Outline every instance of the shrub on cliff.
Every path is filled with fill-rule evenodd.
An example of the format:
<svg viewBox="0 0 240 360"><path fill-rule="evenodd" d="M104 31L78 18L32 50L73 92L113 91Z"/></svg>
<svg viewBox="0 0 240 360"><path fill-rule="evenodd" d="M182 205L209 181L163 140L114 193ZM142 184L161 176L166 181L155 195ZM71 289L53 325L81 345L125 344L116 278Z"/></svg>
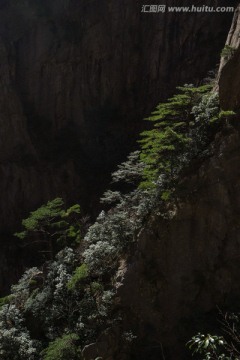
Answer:
<svg viewBox="0 0 240 360"><path fill-rule="evenodd" d="M61 198L57 198L43 205L36 210L30 213L30 216L22 221L23 231L15 234L19 239L24 240L27 244L31 245L35 243L41 244L42 249L41 252L47 254L49 258L53 259L54 255L61 248L65 246L75 246L80 242L81 238L80 205L75 205L65 210L63 201Z"/></svg>
<svg viewBox="0 0 240 360"><path fill-rule="evenodd" d="M197 359L208 360L238 360L240 357L240 318L239 314L229 313L224 314L220 313L221 317L218 328L218 335L203 334L199 333L190 340L187 345L193 354Z"/></svg>
<svg viewBox="0 0 240 360"><path fill-rule="evenodd" d="M120 260L128 255L145 220L154 208L160 208L164 200L168 200L171 191L176 184L181 169L194 157L200 156L209 144L209 128L213 129L219 117L218 96L208 91L209 87L196 88L189 86L178 89L182 92L165 103L160 105L149 120L155 123L154 129L142 133L142 150L130 154L128 158L113 174L113 181L115 188L121 183L120 189L105 192L102 201L110 210L101 212L96 221L88 230L81 244L83 251L79 254L74 248L76 243L81 239L82 225L79 206L74 206L65 211L62 199L55 199L31 213L29 217L23 221L24 231L16 235L26 241L46 241L47 246L46 250L50 253L50 261L45 262L41 269L35 268L27 270L17 285L13 286L10 296L0 310L0 319L13 307L17 311L14 322L0 322L0 331L3 335L0 339L0 349L7 354L5 359L26 360L25 353L32 351L30 360L35 360L35 354L40 351L44 360L62 359L80 356L80 348L93 341L105 328L113 326L120 318L118 311L112 312L115 293L114 282ZM14 340L9 347L9 331L17 334ZM20 351L22 337L25 341L25 351ZM71 245L61 250L55 257L55 252L64 245ZM17 321L18 311L22 322ZM35 323L39 324L36 330Z"/></svg>
<svg viewBox="0 0 240 360"><path fill-rule="evenodd" d="M38 360L38 355L41 348L41 344L39 341L31 339L30 333L26 326L26 323L24 318L23 313L14 303L9 305L4 305L0 312L0 356L1 360Z"/></svg>
<svg viewBox="0 0 240 360"><path fill-rule="evenodd" d="M36 268L27 270L17 284L11 287L11 295L8 299L8 305L3 305L0 311L0 358L4 360L39 360L39 354L43 350L41 359L76 359L80 359L80 351L84 344L94 341L105 323L110 325L112 320L110 315L114 293L107 284L108 290L100 278L98 283L84 264L80 265L79 255L72 248L66 248L56 255L55 260L46 263L43 270ZM70 349L72 343L76 343L76 347ZM75 334L73 339L68 337L69 334Z"/></svg>
<svg viewBox="0 0 240 360"><path fill-rule="evenodd" d="M66 334L64 335L60 338L55 339L54 341L49 344L48 348L43 351L41 355L43 356L43 360L64 360L68 359L75 360L82 360L80 348L77 344L79 338L76 334L72 333L74 334Z"/></svg>
<svg viewBox="0 0 240 360"><path fill-rule="evenodd" d="M192 159L202 153L207 147L210 141L212 129L219 119L219 105L218 94L211 92L211 86L207 85L196 87L189 85L183 87L177 87L180 93L172 97L165 103L161 103L147 120L153 122L153 129L142 132L140 141L141 147L141 152L140 159L145 165L143 172L143 180L139 186L143 188L159 187L160 183L163 190L162 199L168 199L170 191L174 188L180 172Z"/></svg>
<svg viewBox="0 0 240 360"><path fill-rule="evenodd" d="M235 53L237 49L229 45L225 45L221 52L221 57L222 57L227 60L231 59Z"/></svg>

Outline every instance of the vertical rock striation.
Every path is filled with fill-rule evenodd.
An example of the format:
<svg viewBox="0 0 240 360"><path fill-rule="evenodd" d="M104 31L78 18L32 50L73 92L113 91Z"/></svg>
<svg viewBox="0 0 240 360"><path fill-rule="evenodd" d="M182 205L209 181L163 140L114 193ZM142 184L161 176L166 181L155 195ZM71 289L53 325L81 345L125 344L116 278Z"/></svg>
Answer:
<svg viewBox="0 0 240 360"><path fill-rule="evenodd" d="M240 131L233 130L228 136L219 135L215 142L214 155L200 167L199 171L182 182L181 187L183 191L177 207L173 209L169 219L155 214L139 235L137 252L128 264L122 277L122 284L119 288L119 295L127 320L127 326L137 332L139 339L136 349L137 354L136 359L160 359L162 345L167 359L175 360L178 353L178 360L191 358L190 353L185 352L185 345L188 340L199 331L208 331L211 322L217 314L217 306L223 309L237 305L240 297L239 276L240 230L239 224L240 208L239 164L240 160Z"/></svg>
<svg viewBox="0 0 240 360"><path fill-rule="evenodd" d="M1 173L0 190L2 195L0 216L2 229L12 229L28 210L57 195L70 200L80 200L85 208L94 203L109 179L107 175L113 168L134 146L137 134L144 125L142 118L151 111L158 102L172 92L176 85L188 82L195 82L207 75L208 71L214 69L230 23L232 14L210 14L206 13L182 14L157 14L141 13L141 1L118 0L84 1L55 0L50 2L43 0L39 2L13 0L1 3L0 13L1 59L1 88L2 92L0 108L1 118ZM176 0L166 4L178 5ZM182 5L189 5L189 1L184 1Z"/></svg>
<svg viewBox="0 0 240 360"><path fill-rule="evenodd" d="M157 14L141 13L142 2L138 0L51 0L2 1L0 3L0 124L0 191L1 195L0 210L0 233L5 234L13 233L27 213L49 199L60 196L69 202L80 202L85 210L93 209L99 197L109 180L110 172L134 146L138 132L145 126L142 120L160 100L173 92L176 85L191 82L197 82L216 66L233 14L184 13L180 14ZM179 5L178 1L169 1L167 5ZM191 5L188 0L184 0L181 5ZM227 5L235 4L234 0ZM206 5L213 2L208 0Z"/></svg>
<svg viewBox="0 0 240 360"><path fill-rule="evenodd" d="M217 314L217 307L228 309L238 306L240 297L239 276L240 230L240 188L239 184L240 174L239 166L240 160L240 127L236 123L232 126L228 125L222 132L218 133L212 146L212 155L207 159L191 174L182 179L179 189L179 199L172 209L168 209L168 214L154 213L139 235L136 251L119 270L117 281L118 304L124 315L123 326L126 331L131 330L138 338L136 346L131 354L121 353L121 346L117 346L119 339L117 334L113 340L113 331L105 343L100 337L98 346L92 344L85 349L86 360L91 360L91 353L111 359L123 359L154 360L164 358L171 360L191 359L191 354L185 350L185 343L199 331L208 331ZM227 44L235 47L236 51L228 62L224 64L219 73L219 90L222 109L239 111L240 101L240 88L239 7L234 17Z"/></svg>
<svg viewBox="0 0 240 360"><path fill-rule="evenodd" d="M219 76L219 89L221 105L224 110L230 110L239 111L240 101L240 70L239 66L240 60L240 4L236 10L233 20L232 26L227 39L226 45L232 49L233 53L229 60L222 59Z"/></svg>

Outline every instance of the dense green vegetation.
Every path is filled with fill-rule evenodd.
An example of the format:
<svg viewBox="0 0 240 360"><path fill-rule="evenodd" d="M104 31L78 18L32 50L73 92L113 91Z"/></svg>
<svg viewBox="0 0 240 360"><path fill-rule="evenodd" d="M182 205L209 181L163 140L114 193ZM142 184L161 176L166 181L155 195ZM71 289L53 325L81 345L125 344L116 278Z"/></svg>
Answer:
<svg viewBox="0 0 240 360"><path fill-rule="evenodd" d="M81 237L80 205L75 205L65 210L63 201L60 197L53 200L42 206L35 211L31 212L29 217L21 222L25 230L15 234L19 239L24 240L27 244L31 245L33 242L42 244L42 252L48 255L48 257L52 259L58 250L64 246L73 246L80 243Z"/></svg>
<svg viewBox="0 0 240 360"><path fill-rule="evenodd" d="M75 334L67 334L60 338L58 338L49 344L48 348L46 349L42 352L43 358L45 360L63 360L67 359L76 360L81 359L81 353L79 347L76 346L77 342L79 339L77 335Z"/></svg>
<svg viewBox="0 0 240 360"><path fill-rule="evenodd" d="M229 45L225 45L221 53L221 57L222 57L227 60L228 60L233 56L236 51L236 48L233 47Z"/></svg>
<svg viewBox="0 0 240 360"><path fill-rule="evenodd" d="M161 103L147 120L153 122L153 129L142 132L140 141L141 147L141 159L145 166L143 174L144 180L141 182L140 187L147 188L159 186L160 183L164 183L165 191L162 198L168 199L169 191L174 188L180 172L193 158L199 156L208 145L212 138L212 134L219 120L219 108L218 95L211 91L211 86L207 85L196 88L190 85L178 88L179 94L175 95L165 103Z"/></svg>
<svg viewBox="0 0 240 360"><path fill-rule="evenodd" d="M217 94L211 91L211 86L194 87L189 85L178 88L179 92L165 103L160 105L148 120L153 122L153 128L142 133L140 142L141 146L140 150L130 154L126 162L122 163L112 177L115 189L122 183L124 191L109 190L103 195L102 202L107 210L101 212L95 222L85 232L78 204L66 210L63 200L58 198L49 202L33 212L22 223L24 229L15 235L22 241L30 246L36 242L40 245L40 250L47 254L45 263L39 268L28 269L18 283L12 287L10 296L1 300L0 319L0 359L29 360L81 359L81 351L85 345L95 341L106 328L110 329L115 326L121 327L122 315L115 307L115 281L120 260L127 257L141 228L151 212L156 211L167 214L166 201L174 201L173 195L177 196L177 184L182 171L195 159L209 155L210 145L217 130L233 114L228 112L220 112ZM129 346L136 336L127 336L125 340ZM130 328L127 334L132 334Z"/></svg>
<svg viewBox="0 0 240 360"><path fill-rule="evenodd" d="M76 288L76 285L83 280L87 278L88 274L88 268L86 264L82 264L82 265L76 268L73 275L69 281L67 285L69 290Z"/></svg>

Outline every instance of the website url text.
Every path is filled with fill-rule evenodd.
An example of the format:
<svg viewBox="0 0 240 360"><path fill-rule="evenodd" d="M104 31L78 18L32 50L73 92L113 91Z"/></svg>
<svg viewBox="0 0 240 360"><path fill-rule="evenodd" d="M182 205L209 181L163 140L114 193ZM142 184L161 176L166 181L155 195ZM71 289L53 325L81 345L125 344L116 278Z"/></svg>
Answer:
<svg viewBox="0 0 240 360"><path fill-rule="evenodd" d="M232 12L236 11L234 7L216 7L204 5L200 6L197 6L193 5L188 7L174 7L163 5L142 5L142 9L141 12L148 13L163 13L167 12L178 13L198 13L202 12L211 13L221 13Z"/></svg>

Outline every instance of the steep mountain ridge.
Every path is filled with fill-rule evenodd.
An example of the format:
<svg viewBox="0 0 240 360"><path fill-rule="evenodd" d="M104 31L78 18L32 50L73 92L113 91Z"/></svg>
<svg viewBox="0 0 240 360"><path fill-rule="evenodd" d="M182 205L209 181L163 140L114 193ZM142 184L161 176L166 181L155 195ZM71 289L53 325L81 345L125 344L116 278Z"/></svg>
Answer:
<svg viewBox="0 0 240 360"><path fill-rule="evenodd" d="M117 278L118 304L124 314L124 326L138 335L137 342L131 355L121 352L118 329L107 336L100 337L98 343L87 346L84 352L86 360L99 356L109 360L124 359L177 359L191 359L190 351L184 350L185 343L198 331L208 331L214 318L218 312L217 307L224 309L231 309L238 307L240 295L239 281L240 201L239 171L240 155L240 129L237 119L225 125L222 131L218 133L212 145L209 158L198 164L186 173L179 184L178 199L173 206L168 209L168 216L154 213L139 234L136 252L121 264ZM239 111L240 98L239 89L239 42L240 26L239 7L236 11L226 45L237 48L232 57L220 65L219 88L222 109Z"/></svg>
<svg viewBox="0 0 240 360"><path fill-rule="evenodd" d="M176 85L199 81L216 65L233 14L209 14L205 13L185 14L141 14L141 1L129 1L74 1L23 1L12 0L1 4L0 12L1 60L1 74L3 94L1 101L1 171L0 190L2 195L1 208L1 231L12 231L27 212L50 199L60 195L69 202L79 200L85 209L93 208L106 185L111 171L135 145L137 135L144 126L142 119L159 101L172 93ZM167 4L177 5L177 1L168 1ZM183 5L190 3L184 0Z"/></svg>
<svg viewBox="0 0 240 360"><path fill-rule="evenodd" d="M240 102L240 72L239 68L240 54L240 5L236 10L231 29L227 40L226 45L233 49L233 54L230 60L226 64L220 72L219 85L219 91L221 103L223 109L229 109L238 111Z"/></svg>
<svg viewBox="0 0 240 360"><path fill-rule="evenodd" d="M87 346L83 352L85 360L92 360L99 357L109 360L147 359L154 360L160 357L171 360L180 359L192 359L191 353L185 348L186 342L199 331L209 331L218 313L218 307L224 310L238 308L240 293L239 283L240 205L239 167L240 157L240 128L234 124L217 135L211 150L213 154L199 166L198 164L193 174L189 174L181 181L178 201L170 208L165 216L154 212L138 236L136 249L120 265L117 277L117 307L124 315L121 329L117 327L99 338L98 342ZM123 329L132 331L137 337L135 345L129 353L122 346L122 333Z"/></svg>
<svg viewBox="0 0 240 360"><path fill-rule="evenodd" d="M101 186L107 179L105 173L130 149L141 126L138 121L148 107L171 92L176 82L197 81L217 57L217 47L221 45L223 30L213 32L213 28L222 25L223 19L218 16L209 24L205 13L200 15L201 21L197 23L196 18L183 15L177 21L168 15L163 26L155 20L149 32L145 32L152 20L139 13L133 24L142 31L130 52L123 53L123 49L137 34L127 27L129 16L134 13L133 8L124 8L117 2L103 1L103 8L94 0L87 5L62 0L58 6L55 1L41 9L33 8L21 22L17 15L23 11L18 2L11 8L8 3L2 4L3 28L1 55L3 61L1 82L4 95L0 104L5 135L2 139L2 230L7 231L14 228L15 221L31 207L52 197L61 196L74 201L85 191L86 201L92 184L91 193L96 197ZM84 360L92 360L100 357L106 360L153 359L166 358L170 360L191 358L183 350L186 341L199 326L196 317L207 316L218 306L230 306L239 300L240 292L238 285L239 271L238 263L240 194L238 165L240 160L239 145L240 138L239 127L236 123L226 123L222 132L217 135L208 158L183 176L180 184L178 200L165 216L154 212L138 236L137 246L127 259L123 259L117 275L117 292L116 307L123 312L123 328L132 330L137 335L136 346L129 352L121 346L122 334L117 326L101 336L98 342L86 346L83 351ZM238 74L238 49L222 69L219 82L220 92L232 93L231 97L221 95L221 106L227 110L231 109L238 110L239 99L238 84L233 82L234 74ZM122 47L112 54L113 39L109 42L105 14L106 9L118 18L119 12L126 21L123 25ZM147 53L142 46L140 51L142 56L136 72L128 69L129 60L138 61L140 40L145 44L150 38L154 38ZM38 286L37 277L43 273L35 269L28 285L30 304L34 307L33 287ZM200 58L203 50L200 46L206 43L210 36L216 40L214 47L210 47L213 58L208 54ZM16 9L16 28L7 26L12 9ZM67 19L71 23L64 34L59 32L65 24L62 10L67 10ZM2 275L7 276L11 259L8 264L2 261ZM152 98L146 107L143 102L144 90ZM161 62L161 53L155 50L160 41L165 57ZM15 132L10 134L6 125L8 117ZM139 73L147 67L146 75L138 82ZM30 331L40 337L30 319ZM171 72L173 75L168 85L161 89ZM189 59L188 66L181 62L187 54ZM88 14L85 21L80 15L83 10ZM127 145L124 151L119 148L125 140ZM61 266L55 274L61 280ZM39 295L44 287L40 285L35 294ZM81 31L76 32L79 26L79 16L81 20ZM234 26L234 34L239 32L238 25ZM122 34L117 27L115 36ZM120 75L116 72L117 67L123 71ZM97 173L99 184L93 178ZM233 23L238 24L237 14ZM134 93L139 83L139 92ZM184 24L182 33L179 26ZM85 39L86 29L90 29Z"/></svg>

